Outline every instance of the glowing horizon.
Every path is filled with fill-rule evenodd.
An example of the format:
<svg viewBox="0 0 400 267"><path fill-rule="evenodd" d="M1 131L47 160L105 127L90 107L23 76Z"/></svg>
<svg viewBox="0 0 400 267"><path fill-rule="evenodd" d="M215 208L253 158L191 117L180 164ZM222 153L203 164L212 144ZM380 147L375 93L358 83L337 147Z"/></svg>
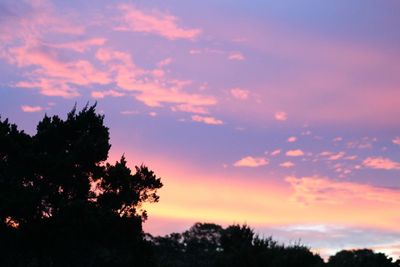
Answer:
<svg viewBox="0 0 400 267"><path fill-rule="evenodd" d="M370 247L399 258L400 252L399 206L400 202L400 106L399 45L400 39L397 1L352 3L341 1L326 3L304 0L285 3L278 1L236 1L168 2L157 0L150 3L134 3L130 1L62 1L40 0L18 2L7 0L0 3L0 115L30 133L45 113L63 116L77 103L78 108L97 101L97 110L105 115L105 122L111 133L111 162L124 153L130 165L145 163L162 179L164 186L160 191L160 202L146 206L150 217L143 227L152 234L164 234L182 230L199 220L223 224L248 223L260 234L271 235L285 242L301 239L315 250L327 255L344 248Z"/></svg>

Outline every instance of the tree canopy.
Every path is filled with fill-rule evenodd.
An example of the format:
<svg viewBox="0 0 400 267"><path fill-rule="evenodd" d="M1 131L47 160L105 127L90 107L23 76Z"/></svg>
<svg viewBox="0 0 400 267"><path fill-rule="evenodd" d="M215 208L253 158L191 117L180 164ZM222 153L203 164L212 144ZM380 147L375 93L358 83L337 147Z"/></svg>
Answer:
<svg viewBox="0 0 400 267"><path fill-rule="evenodd" d="M124 156L114 164L106 162L110 148L109 130L104 124L104 116L96 114L96 105L87 106L80 111L73 109L64 120L57 116L46 116L38 123L36 135L29 135L7 120L0 120L0 223L2 256L0 260L0 266L102 266L98 264L113 264L113 266L131 266L132 262L137 266L143 263L147 266L151 265L144 256L146 247L141 226L147 215L140 207L145 202L157 202L159 198L156 191L162 187L161 180L149 169L144 165L135 167L134 172L130 169Z"/></svg>

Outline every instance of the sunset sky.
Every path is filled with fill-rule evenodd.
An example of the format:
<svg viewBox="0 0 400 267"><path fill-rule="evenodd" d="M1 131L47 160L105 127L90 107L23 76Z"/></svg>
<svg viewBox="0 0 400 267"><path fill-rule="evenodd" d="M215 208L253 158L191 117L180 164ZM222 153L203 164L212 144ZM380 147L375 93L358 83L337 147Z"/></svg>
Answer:
<svg viewBox="0 0 400 267"><path fill-rule="evenodd" d="M78 109L97 100L98 111L105 114L105 123L110 129L112 146L109 159L115 162L124 152L131 165L145 163L161 177L165 186L159 191L161 202L147 206L149 220L144 224L145 230L155 235L185 230L197 221L223 224L248 223L257 233L289 243L299 240L324 256L345 248L369 247L396 257L400 255L400 2L396 0L331 1L301 0L284 1L276 0L233 1L223 0L184 1L172 0L131 1L89 0L85 1L1 0L0 5L0 112L2 119L8 118L26 132L34 134L36 124L45 114L65 116L77 102Z"/></svg>

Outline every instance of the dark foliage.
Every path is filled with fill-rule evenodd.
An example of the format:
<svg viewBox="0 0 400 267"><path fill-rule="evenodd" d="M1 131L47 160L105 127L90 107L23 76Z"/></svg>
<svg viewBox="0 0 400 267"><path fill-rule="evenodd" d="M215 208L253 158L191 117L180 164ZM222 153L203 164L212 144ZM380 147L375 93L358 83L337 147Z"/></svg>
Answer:
<svg viewBox="0 0 400 267"><path fill-rule="evenodd" d="M164 267L175 266L180 267L187 266L202 267L207 266L214 267L220 267L229 266L234 267L251 266L292 267L312 267L323 266L324 263L320 256L314 254L306 247L300 245L286 246L279 244L271 238L261 238L254 234L254 231L246 225L232 225L224 229L220 225L205 223L197 223L188 230L182 233L176 233L163 237L156 237L151 239L155 247L155 255L159 266Z"/></svg>
<svg viewBox="0 0 400 267"><path fill-rule="evenodd" d="M113 165L105 162L110 148L108 128L104 126L103 116L96 114L94 105L77 112L75 108L70 112L64 121L57 116L50 117L46 116L37 126L37 133L31 136L17 129L16 125L11 124L6 120L0 122L0 266L152 266L151 244L145 241L141 222L146 219L146 212L139 209L143 202L158 202L157 189L162 187L161 181L145 166L136 167L135 172L131 172L124 157Z"/></svg>
<svg viewBox="0 0 400 267"><path fill-rule="evenodd" d="M374 251L367 249L362 249L358 250L344 250L337 253L329 258L328 267L400 267L400 261L393 262L391 258L388 258L385 254L381 253L375 253Z"/></svg>

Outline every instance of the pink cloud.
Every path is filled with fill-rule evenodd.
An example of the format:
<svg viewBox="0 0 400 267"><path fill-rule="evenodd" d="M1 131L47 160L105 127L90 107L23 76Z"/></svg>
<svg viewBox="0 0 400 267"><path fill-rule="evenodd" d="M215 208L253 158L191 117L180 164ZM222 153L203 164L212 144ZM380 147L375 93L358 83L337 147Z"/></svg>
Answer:
<svg viewBox="0 0 400 267"><path fill-rule="evenodd" d="M274 116L276 120L281 121L286 121L288 119L287 114L288 113L281 111L277 111L279 112L276 112Z"/></svg>
<svg viewBox="0 0 400 267"><path fill-rule="evenodd" d="M328 159L329 160L333 160L331 161L337 160L342 158L345 154L344 152L340 152L329 156Z"/></svg>
<svg viewBox="0 0 400 267"><path fill-rule="evenodd" d="M297 149L298 150L290 150L286 152L286 156L296 157L300 156L303 156L304 154L305 153L301 150Z"/></svg>
<svg viewBox="0 0 400 267"><path fill-rule="evenodd" d="M10 52L9 57L10 61L18 66L23 68L30 67L35 69L29 72L29 80L16 83L16 87L29 88L39 88L42 94L52 96L73 97L79 95L75 86L84 86L94 84L107 84L111 81L107 72L101 71L95 68L90 62L85 60L67 61L60 59L58 54L58 50L52 49L47 46L33 45L16 47L9 49Z"/></svg>
<svg viewBox="0 0 400 267"><path fill-rule="evenodd" d="M23 112L31 113L40 112L44 110L44 108L40 106L33 106L27 105L23 105L22 104L21 109Z"/></svg>
<svg viewBox="0 0 400 267"><path fill-rule="evenodd" d="M228 59L230 60L234 60L241 61L245 60L245 58L242 53L238 52L233 52L229 54Z"/></svg>
<svg viewBox="0 0 400 267"><path fill-rule="evenodd" d="M273 150L275 151L271 152L271 156L276 156L280 154L281 152L281 150L280 149L276 149L278 150Z"/></svg>
<svg viewBox="0 0 400 267"><path fill-rule="evenodd" d="M157 66L161 68L167 66L171 64L173 60L171 59L173 58L167 58L157 63Z"/></svg>
<svg viewBox="0 0 400 267"><path fill-rule="evenodd" d="M297 137L293 136L292 136L288 138L287 141L288 142L293 143L291 142L296 142L297 141Z"/></svg>
<svg viewBox="0 0 400 267"><path fill-rule="evenodd" d="M282 163L278 166L280 166L284 168L291 168L295 166L295 164L293 162L287 161Z"/></svg>
<svg viewBox="0 0 400 267"><path fill-rule="evenodd" d="M200 106L196 106L189 104L181 104L179 105L171 107L172 111L179 111L191 113L200 114L209 114L208 110L205 108Z"/></svg>
<svg viewBox="0 0 400 267"><path fill-rule="evenodd" d="M391 160L391 159L380 157L368 157L363 161L363 165L368 168L376 169L393 170L399 170L400 168L400 163Z"/></svg>
<svg viewBox="0 0 400 267"><path fill-rule="evenodd" d="M329 160L333 161L338 160L344 157L345 156L345 152L340 152L336 153L329 151L324 151L319 154L319 155L325 157L326 157L327 160Z"/></svg>
<svg viewBox="0 0 400 267"><path fill-rule="evenodd" d="M350 182L334 181L327 178L315 177L304 177L300 178L294 177L286 177L285 181L289 183L294 191L292 199L303 204L319 204L323 203L330 204L344 204L349 202L347 201L354 201L358 200L362 203L366 201L378 202L394 204L400 205L400 191L383 188L375 187L368 185L354 183Z"/></svg>
<svg viewBox="0 0 400 267"><path fill-rule="evenodd" d="M343 138L341 137L337 137L332 140L334 142L339 142L343 140Z"/></svg>
<svg viewBox="0 0 400 267"><path fill-rule="evenodd" d="M70 42L58 44L46 44L50 47L65 49L67 49L82 53L86 51L90 48L94 46L102 46L108 41L104 38L92 38L86 40L80 41Z"/></svg>
<svg viewBox="0 0 400 267"><path fill-rule="evenodd" d="M145 12L140 10L132 5L126 4L122 4L117 7L122 11L122 26L117 27L116 30L121 31L131 31L138 32L155 34L166 38L170 40L183 39L187 39L192 40L199 36L202 30L198 29L186 29L181 27L177 25L178 18L174 16L155 11L149 12Z"/></svg>
<svg viewBox="0 0 400 267"><path fill-rule="evenodd" d="M249 95L249 91L244 89L238 88L232 88L234 89L230 89L230 92L233 97L237 99L244 100L248 99Z"/></svg>
<svg viewBox="0 0 400 267"><path fill-rule="evenodd" d="M108 90L106 91L93 91L91 94L92 97L95 98L100 99L104 98L108 96L115 97L121 97L125 95L124 93L113 90Z"/></svg>
<svg viewBox="0 0 400 267"><path fill-rule="evenodd" d="M239 160L233 164L236 167L258 167L263 166L268 164L269 162L268 160L262 157L256 157L248 156Z"/></svg>
<svg viewBox="0 0 400 267"><path fill-rule="evenodd" d="M397 137L393 139L392 142L395 144L400 145L400 137Z"/></svg>
<svg viewBox="0 0 400 267"><path fill-rule="evenodd" d="M193 121L197 122L201 122L206 124L215 125L219 125L223 124L223 121L215 118L214 117L206 116L194 115L191 117Z"/></svg>
<svg viewBox="0 0 400 267"><path fill-rule="evenodd" d="M184 109L191 109L215 105L217 102L215 98L197 93L189 93L184 91L184 87L190 85L192 81L183 81L155 75L152 70L146 70L136 65L129 53L104 48L100 48L96 54L96 58L108 67L117 85L122 89L136 92L135 98L147 105L153 107L160 107L163 103L172 104L179 104L175 110ZM181 104L185 106L179 106Z"/></svg>

